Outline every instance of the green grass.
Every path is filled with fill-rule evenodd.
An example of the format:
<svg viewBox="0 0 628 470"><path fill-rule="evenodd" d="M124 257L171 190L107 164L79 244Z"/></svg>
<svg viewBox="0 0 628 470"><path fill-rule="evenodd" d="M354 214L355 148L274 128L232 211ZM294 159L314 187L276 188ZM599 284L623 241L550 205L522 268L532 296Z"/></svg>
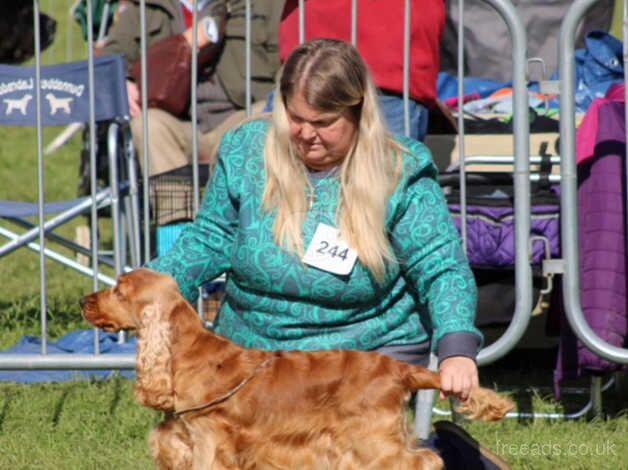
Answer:
<svg viewBox="0 0 628 470"><path fill-rule="evenodd" d="M135 469L152 468L147 448L148 430L158 422L160 414L135 404L132 393L132 381L117 377L104 381L80 381L57 384L36 384L32 385L0 384L0 468L23 469ZM509 419L499 423L469 423L464 425L482 444L498 453L510 463L513 469L588 469L617 470L626 468L625 457L628 446L628 417L624 414L603 420L554 421L540 420L520 421ZM535 411L562 411L562 406L552 403L548 397L536 397Z"/></svg>
<svg viewBox="0 0 628 470"><path fill-rule="evenodd" d="M519 423L513 420L508 420L490 425L473 423L467 429L476 437L480 437L483 444L499 454L515 469L527 470L538 469L606 470L627 469L626 454L628 447L628 417L624 416L611 420L564 422L535 421L528 423Z"/></svg>
<svg viewBox="0 0 628 470"><path fill-rule="evenodd" d="M68 469L107 469L134 470L152 467L147 445L147 431L159 420L159 414L151 410L137 406L133 399L131 381L119 378L114 378L107 381L79 381L60 384L26 385L0 384L0 469Z"/></svg>
<svg viewBox="0 0 628 470"><path fill-rule="evenodd" d="M145 441L149 430L160 419L160 414L134 403L131 380L116 378L105 381L83 381L32 385L0 383L0 469L135 469L152 468ZM500 454L517 470L541 469L628 469L625 457L628 453L628 404L625 387L619 391L612 388L604 393L604 417L593 420L584 417L578 420L510 419L495 424L469 423L465 425L480 442ZM555 349L519 350L491 366L480 369L483 383L514 395L522 412L575 413L587 402L587 395L566 395L561 402L556 402L551 395L552 370L556 355ZM0 349L12 346L23 334L38 334L40 322L39 254L21 249L0 259ZM37 200L36 132L31 128L0 128L0 199ZM92 289L92 281L53 262L47 262L49 338L56 339L69 330L89 327L80 317L78 299ZM76 197L81 140L75 136L64 148L45 158L46 200ZM85 50L78 28L67 20L67 13L73 0L42 0L42 9L58 19L57 41L44 53L43 63L81 58ZM48 128L44 134L44 146L61 130ZM72 236L78 220L64 230L65 235ZM587 387L586 380L572 384Z"/></svg>
<svg viewBox="0 0 628 470"><path fill-rule="evenodd" d="M592 418L592 412L581 414L589 400L588 388L591 384L588 379L568 380L563 383L563 392L561 401L554 400L552 388L552 374L556 356L556 348L541 349L517 349L495 363L480 369L482 384L508 394L515 400L518 412L532 417L509 418L497 423L468 422L463 424L468 431L485 446L502 456L514 469L523 470L568 469L572 470L605 469L628 469L625 457L628 453L628 402L626 398L625 376L617 376L619 380L602 394L603 411L600 417ZM552 419L539 416L574 416L583 414L579 419ZM447 410L447 405L441 402L438 409ZM521 343L526 345L526 337ZM611 378L605 377L604 383Z"/></svg>

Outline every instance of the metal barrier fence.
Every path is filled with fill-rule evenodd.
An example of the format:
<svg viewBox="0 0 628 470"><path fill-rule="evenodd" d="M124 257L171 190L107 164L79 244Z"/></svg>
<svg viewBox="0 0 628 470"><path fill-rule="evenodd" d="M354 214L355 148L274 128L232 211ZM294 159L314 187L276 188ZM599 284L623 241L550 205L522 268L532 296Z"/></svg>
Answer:
<svg viewBox="0 0 628 470"><path fill-rule="evenodd" d="M479 353L478 364L488 364L502 357L518 345L529 324L532 310L532 276L529 258L530 236L530 166L527 79L527 35L516 9L510 0L484 0L498 12L508 26L513 46L513 112L515 220L516 233L515 278L516 305L512 320L503 335ZM628 363L628 350L612 346L595 335L585 321L579 301L577 232L572 228L577 226L574 120L574 31L584 12L596 0L577 0L573 4L563 22L560 35L560 127L562 231L565 282L564 297L569 321L579 339L600 357L619 363ZM46 270L44 261L45 235L40 222L39 242L40 250L41 317L43 346L41 355L0 355L0 369L13 370L46 369L130 369L136 364L134 355L108 355L102 354L62 356L47 354L45 347L47 328ZM89 130L92 194L96 191L96 145L93 86L94 39L92 29L88 27L88 60L91 68L89 89L91 108ZM404 31L404 67L403 78L404 122L405 132L409 133L409 96L410 18L413 13L413 2L405 0ZM148 180L149 168L147 87L142 86L142 113L144 125L143 213L149 214ZM246 114L251 114L251 0L246 1L245 63ZM193 159L194 211L198 208L199 200L197 109L192 106L193 142ZM466 214L465 185L466 161L464 143L464 118L459 112L458 121L460 136L459 152L462 214ZM96 222L98 217L96 204L92 208L92 269L94 273L93 290L99 289ZM145 0L141 0L141 80L147 83ZM44 188L42 126L39 121L37 128L38 170L38 183L40 188ZM37 85L37 107L41 108L40 81L39 23L35 21ZM351 37L353 44L357 42L358 0L351 0ZM459 45L458 58L459 103L463 103L463 51ZM150 257L150 229L148 217L144 217L144 261ZM305 29L304 0L299 0L300 37L303 41ZM197 64L193 60L191 100L196 103ZM88 24L92 24L92 0L87 0ZM39 0L33 0L34 18L39 16ZM464 42L463 20L458 31L460 45ZM194 32L198 27L197 11L193 13ZM460 1L460 18L464 18L464 1ZM119 261L115 263L118 274L124 269ZM39 192L40 207L44 202L43 191ZM194 41L192 55L196 57L197 45ZM462 234L466 239L466 229L463 223ZM39 216L40 221L44 220L43 208Z"/></svg>

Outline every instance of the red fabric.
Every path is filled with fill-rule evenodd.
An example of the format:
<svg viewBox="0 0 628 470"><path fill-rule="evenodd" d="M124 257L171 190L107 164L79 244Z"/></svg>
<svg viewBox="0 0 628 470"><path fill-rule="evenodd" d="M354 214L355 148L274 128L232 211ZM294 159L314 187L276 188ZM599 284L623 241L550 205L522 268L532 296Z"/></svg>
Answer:
<svg viewBox="0 0 628 470"><path fill-rule="evenodd" d="M193 11L189 9L182 3L181 5L181 9L184 17L184 20L186 28L188 28L192 27L193 23Z"/></svg>
<svg viewBox="0 0 628 470"><path fill-rule="evenodd" d="M405 0L371 0L358 3L358 18L357 47L370 69L379 88L401 94L403 89L403 41ZM429 105L435 101L437 76L439 69L439 46L445 20L445 2L441 0L411 0L410 97ZM324 37L351 41L351 0L305 0L305 40ZM298 0L286 0L279 31L279 49L282 62L299 43L299 23Z"/></svg>

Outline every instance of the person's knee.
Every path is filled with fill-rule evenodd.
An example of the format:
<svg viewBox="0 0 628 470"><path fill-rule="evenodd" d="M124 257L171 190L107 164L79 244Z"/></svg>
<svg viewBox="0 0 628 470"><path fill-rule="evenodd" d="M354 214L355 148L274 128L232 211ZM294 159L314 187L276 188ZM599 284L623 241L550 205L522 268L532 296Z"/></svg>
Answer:
<svg viewBox="0 0 628 470"><path fill-rule="evenodd" d="M200 137L201 141L200 158L201 163L206 163L213 164L216 160L218 148L226 132L240 125L250 118L260 117L263 113L265 103L262 101L257 101L252 104L250 117L247 117L245 110L240 110L235 112L229 116L216 127Z"/></svg>
<svg viewBox="0 0 628 470"><path fill-rule="evenodd" d="M156 108L152 108L148 110L147 117L149 140L151 135L163 135L164 131L168 131L170 127L168 123L174 118L171 115L164 111ZM131 130L133 137L133 139L137 146L143 142L144 130L143 119L143 115L141 114L131 119Z"/></svg>

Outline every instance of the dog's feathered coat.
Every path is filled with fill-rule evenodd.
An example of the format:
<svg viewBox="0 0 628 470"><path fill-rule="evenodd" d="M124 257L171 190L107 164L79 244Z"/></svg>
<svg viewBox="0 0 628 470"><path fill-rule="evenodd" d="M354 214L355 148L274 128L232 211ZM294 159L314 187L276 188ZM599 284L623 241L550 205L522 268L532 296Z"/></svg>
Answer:
<svg viewBox="0 0 628 470"><path fill-rule="evenodd" d="M166 412L167 417L151 434L151 449L159 468L166 469L405 469L436 469L442 467L442 461L433 451L418 447L408 431L404 407L411 393L422 388L439 389L440 374L372 352L338 350L314 352L271 352L243 348L205 329L197 313L180 294L175 281L168 276L146 269L139 269L120 277L116 286L82 298L83 316L94 325L107 330L136 329L138 334L136 397L140 404ZM474 419L493 420L501 418L513 404L489 390L477 388L459 410Z"/></svg>

